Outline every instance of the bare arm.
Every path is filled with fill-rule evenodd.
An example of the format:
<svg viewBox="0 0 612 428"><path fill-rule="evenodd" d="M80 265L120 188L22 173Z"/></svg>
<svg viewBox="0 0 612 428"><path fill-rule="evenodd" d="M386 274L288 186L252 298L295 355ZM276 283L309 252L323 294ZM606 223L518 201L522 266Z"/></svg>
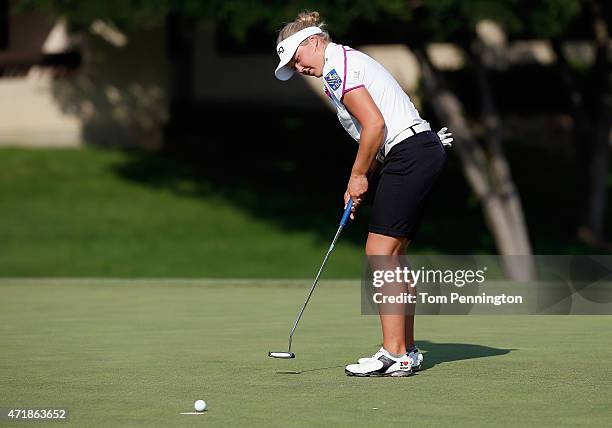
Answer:
<svg viewBox="0 0 612 428"><path fill-rule="evenodd" d="M343 102L351 114L358 120L362 127L359 148L351 173L351 175L366 175L371 166L375 160L376 155L383 141L385 130L385 124L383 116L371 97L366 88L360 88L349 92L343 97Z"/></svg>
<svg viewBox="0 0 612 428"><path fill-rule="evenodd" d="M377 164L376 155L383 141L385 133L385 124L383 116L371 97L366 88L360 88L349 92L343 97L343 102L351 114L358 120L361 125L361 133L359 147L352 169L347 189L348 196L352 197L356 208L361 203L368 188L367 174L370 169Z"/></svg>

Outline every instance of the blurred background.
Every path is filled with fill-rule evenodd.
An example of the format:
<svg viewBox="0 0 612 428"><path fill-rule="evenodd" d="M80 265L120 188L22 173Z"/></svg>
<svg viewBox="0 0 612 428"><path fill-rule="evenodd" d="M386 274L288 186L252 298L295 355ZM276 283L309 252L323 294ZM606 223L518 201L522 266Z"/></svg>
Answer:
<svg viewBox="0 0 612 428"><path fill-rule="evenodd" d="M301 10L319 10L334 41L360 49L383 64L410 95L424 117L437 128L447 125L456 137L447 168L430 203L421 229L410 251L425 254L608 254L612 252L610 202L612 183L609 161L612 148L612 3L602 0L513 0L195 1L144 1L0 0L0 275L6 277L215 277L280 278L313 276L337 226L342 207L342 197L357 148L326 103L320 80L298 76L285 83L274 79L277 31ZM370 210L365 206L343 236L325 275L332 277L358 277Z"/></svg>

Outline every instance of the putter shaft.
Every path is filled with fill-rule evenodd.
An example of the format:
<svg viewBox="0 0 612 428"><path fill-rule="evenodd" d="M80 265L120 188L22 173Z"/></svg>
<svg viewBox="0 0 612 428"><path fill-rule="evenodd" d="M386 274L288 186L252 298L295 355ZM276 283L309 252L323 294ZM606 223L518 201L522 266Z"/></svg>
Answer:
<svg viewBox="0 0 612 428"><path fill-rule="evenodd" d="M345 224L340 224L340 225L328 250L319 269L314 281L310 289L306 299L303 304L294 323L289 336L288 352L291 353L292 339L294 333L298 324L307 305L312 295L317 284L321 274L328 259L335 246L335 244Z"/></svg>
<svg viewBox="0 0 612 428"><path fill-rule="evenodd" d="M343 215L341 219L340 224L329 248L318 271L314 281L293 325L289 336L288 351L286 352L269 352L267 356L275 358L294 358L295 356L291 351L292 341L293 335L308 303L312 295L327 261L330 255L333 250L343 228L348 222L353 205L352 199L350 197L344 209Z"/></svg>

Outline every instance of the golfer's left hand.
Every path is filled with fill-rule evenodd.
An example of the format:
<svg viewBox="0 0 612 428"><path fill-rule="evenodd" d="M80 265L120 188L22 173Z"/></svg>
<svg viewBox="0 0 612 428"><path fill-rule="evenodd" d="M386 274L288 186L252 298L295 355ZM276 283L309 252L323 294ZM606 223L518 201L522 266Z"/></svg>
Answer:
<svg viewBox="0 0 612 428"><path fill-rule="evenodd" d="M352 198L353 202L353 207L350 218L354 220L354 214L361 203L368 189L368 181L366 175L351 175L347 188L347 194ZM346 201L349 199L345 197Z"/></svg>
<svg viewBox="0 0 612 428"><path fill-rule="evenodd" d="M453 133L449 132L447 127L444 127L438 131L437 134L440 140L444 147L452 147L452 142L455 140L452 137Z"/></svg>

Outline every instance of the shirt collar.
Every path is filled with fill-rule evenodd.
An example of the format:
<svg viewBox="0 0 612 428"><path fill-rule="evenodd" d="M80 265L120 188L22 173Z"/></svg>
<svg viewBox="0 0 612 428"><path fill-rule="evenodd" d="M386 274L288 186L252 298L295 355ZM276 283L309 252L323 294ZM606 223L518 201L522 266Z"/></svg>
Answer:
<svg viewBox="0 0 612 428"><path fill-rule="evenodd" d="M326 47L324 54L325 58L325 63L327 63L330 57L334 54L333 49L338 45L330 41Z"/></svg>

